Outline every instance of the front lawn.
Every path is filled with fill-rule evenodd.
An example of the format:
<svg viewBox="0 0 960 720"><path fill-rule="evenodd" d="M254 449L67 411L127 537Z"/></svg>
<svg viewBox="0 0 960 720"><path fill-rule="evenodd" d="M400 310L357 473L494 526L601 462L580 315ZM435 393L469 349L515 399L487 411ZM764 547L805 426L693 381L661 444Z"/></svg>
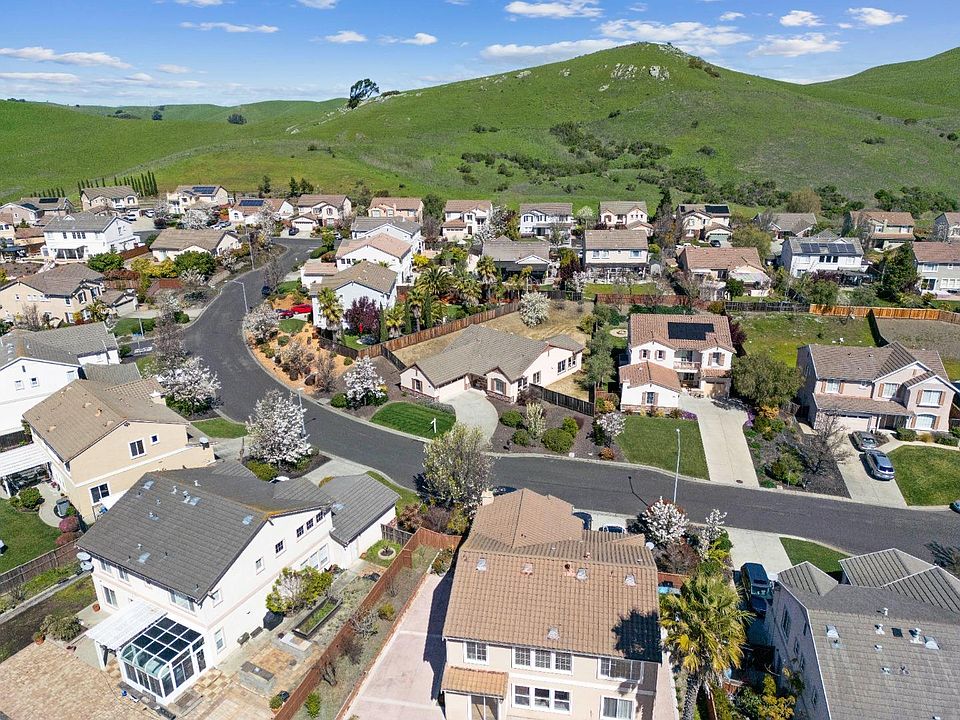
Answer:
<svg viewBox="0 0 960 720"><path fill-rule="evenodd" d="M404 507L411 504L420 505L421 501L416 492L392 482L378 472L370 470L367 474L382 484L398 493L399 498L396 504L397 511L399 511Z"/></svg>
<svg viewBox="0 0 960 720"><path fill-rule="evenodd" d="M193 423L195 427L209 437L218 438L240 438L247 434L246 428L243 424L233 422L224 418L213 418L213 419L197 421Z"/></svg>
<svg viewBox="0 0 960 720"><path fill-rule="evenodd" d="M773 357L792 367L796 365L797 348L809 344L841 344L855 346L876 346L867 319L847 319L805 314L777 313L749 313L735 317L747 335L744 348L748 354L768 350Z"/></svg>
<svg viewBox="0 0 960 720"><path fill-rule="evenodd" d="M436 419L437 435L441 435L451 429L457 419L453 414L421 405L405 402L394 402L384 406L373 415L371 421L380 425L427 438L435 437L431 420Z"/></svg>
<svg viewBox="0 0 960 720"><path fill-rule="evenodd" d="M298 318L284 318L279 323L279 327L282 332L292 335L295 335L300 332L306 323L306 321Z"/></svg>
<svg viewBox="0 0 960 720"><path fill-rule="evenodd" d="M681 448L680 469L681 474L702 478L709 478L708 470L702 443L699 426L697 421L631 416L626 419L625 431L616 439L618 444L629 462L652 466L673 472L676 468L677 451L676 428L680 429Z"/></svg>
<svg viewBox="0 0 960 720"><path fill-rule="evenodd" d="M145 318L143 319L128 317L119 318L112 330L113 334L118 337L135 334L139 335L142 328L146 334L154 330L155 320L151 318Z"/></svg>
<svg viewBox="0 0 960 720"><path fill-rule="evenodd" d="M277 297L283 297L289 294L302 294L302 286L299 279L280 282L274 291L273 295Z"/></svg>
<svg viewBox="0 0 960 720"><path fill-rule="evenodd" d="M11 507L8 501L0 499L0 537L9 548L0 558L0 574L54 549L55 540L60 534L58 529L47 525L41 521L36 512L21 512Z"/></svg>
<svg viewBox="0 0 960 720"><path fill-rule="evenodd" d="M584 299L589 300L593 300L596 294L614 294L618 292L635 295L648 295L657 294L657 288L655 283L649 282L631 284L629 289L612 284L594 283L588 283L584 286L583 295Z"/></svg>
<svg viewBox="0 0 960 720"><path fill-rule="evenodd" d="M839 561L849 556L843 553L813 542L791 538L781 537L780 541L790 561L794 565L807 561L821 570L829 574L835 575L841 572Z"/></svg>
<svg viewBox="0 0 960 720"><path fill-rule="evenodd" d="M901 446L890 452L889 456L895 468L896 481L908 505L946 505L960 498L960 451L932 447L910 446Z"/></svg>

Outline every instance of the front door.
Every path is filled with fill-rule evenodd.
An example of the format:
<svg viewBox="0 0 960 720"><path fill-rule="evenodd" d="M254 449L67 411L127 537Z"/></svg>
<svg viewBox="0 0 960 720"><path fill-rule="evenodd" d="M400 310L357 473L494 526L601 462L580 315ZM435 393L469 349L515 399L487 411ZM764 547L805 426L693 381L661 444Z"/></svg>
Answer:
<svg viewBox="0 0 960 720"><path fill-rule="evenodd" d="M498 720L498 700L490 697L471 695L471 713L470 720Z"/></svg>

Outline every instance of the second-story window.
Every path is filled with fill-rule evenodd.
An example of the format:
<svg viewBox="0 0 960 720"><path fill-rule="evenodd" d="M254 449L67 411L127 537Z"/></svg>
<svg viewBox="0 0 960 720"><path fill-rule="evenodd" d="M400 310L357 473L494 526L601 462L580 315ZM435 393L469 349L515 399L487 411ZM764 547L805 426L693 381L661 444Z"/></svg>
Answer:
<svg viewBox="0 0 960 720"><path fill-rule="evenodd" d="M465 658L467 662L485 664L488 662L487 655L487 646L485 643L481 643L469 641L465 643Z"/></svg>
<svg viewBox="0 0 960 720"><path fill-rule="evenodd" d="M939 407L941 403L942 393L941 391L933 390L924 390L921 395L920 404L926 406L934 406Z"/></svg>
<svg viewBox="0 0 960 720"><path fill-rule="evenodd" d="M893 398L896 394L898 387L897 383L883 383L881 390L881 397L888 399Z"/></svg>
<svg viewBox="0 0 960 720"><path fill-rule="evenodd" d="M129 447L130 453L131 458L136 458L141 456L145 454L145 452L143 440L139 439L129 443Z"/></svg>
<svg viewBox="0 0 960 720"><path fill-rule="evenodd" d="M281 540L281 541L275 544L275 554L278 555L282 554L284 551L284 541Z"/></svg>
<svg viewBox="0 0 960 720"><path fill-rule="evenodd" d="M825 393L840 393L840 382L836 380L826 380L825 383Z"/></svg>

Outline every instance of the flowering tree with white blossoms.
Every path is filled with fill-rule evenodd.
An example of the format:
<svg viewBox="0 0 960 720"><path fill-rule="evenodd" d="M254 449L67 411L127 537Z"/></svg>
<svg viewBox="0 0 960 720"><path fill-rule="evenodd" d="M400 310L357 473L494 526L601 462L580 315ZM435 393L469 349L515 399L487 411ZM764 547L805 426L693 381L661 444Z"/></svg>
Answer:
<svg viewBox="0 0 960 720"><path fill-rule="evenodd" d="M661 497L658 501L648 507L638 518L639 525L647 540L662 548L682 540L689 524L689 520L681 508L672 502Z"/></svg>
<svg viewBox="0 0 960 720"><path fill-rule="evenodd" d="M203 229L209 226L210 213L204 209L194 208L186 211L181 218L180 222L185 229Z"/></svg>
<svg viewBox="0 0 960 720"><path fill-rule="evenodd" d="M725 532L724 523L727 513L715 508L708 515L705 520L705 526L700 530L697 543L697 549L700 555L705 558L708 554L712 546Z"/></svg>
<svg viewBox="0 0 960 720"><path fill-rule="evenodd" d="M609 447L613 440L623 432L625 428L625 416L619 412L615 411L600 415L595 422L595 434L598 440Z"/></svg>
<svg viewBox="0 0 960 720"><path fill-rule="evenodd" d="M278 331L279 325L278 317L268 303L264 302L257 306L244 317L242 323L242 329L258 344L267 341Z"/></svg>
<svg viewBox="0 0 960 720"><path fill-rule="evenodd" d="M542 293L536 291L528 293L522 297L519 307L520 319L528 326L535 326L541 324L547 320L549 315L549 299Z"/></svg>
<svg viewBox="0 0 960 720"><path fill-rule="evenodd" d="M358 407L376 402L385 396L383 389L384 381L378 372L372 360L368 357L362 357L344 376L347 399L351 407Z"/></svg>
<svg viewBox="0 0 960 720"><path fill-rule="evenodd" d="M305 410L291 397L284 397L279 390L270 390L256 404L254 414L246 421L248 454L258 460L280 467L293 465L311 453L311 446L303 433Z"/></svg>
<svg viewBox="0 0 960 720"><path fill-rule="evenodd" d="M588 274L582 270L577 272L574 272L569 281L574 292L582 293L588 281Z"/></svg>
<svg viewBox="0 0 960 720"><path fill-rule="evenodd" d="M178 365L157 376L157 380L165 390L172 406L179 411L188 414L196 414L208 409L212 406L221 387L217 374L204 365L199 356L192 356L185 359Z"/></svg>

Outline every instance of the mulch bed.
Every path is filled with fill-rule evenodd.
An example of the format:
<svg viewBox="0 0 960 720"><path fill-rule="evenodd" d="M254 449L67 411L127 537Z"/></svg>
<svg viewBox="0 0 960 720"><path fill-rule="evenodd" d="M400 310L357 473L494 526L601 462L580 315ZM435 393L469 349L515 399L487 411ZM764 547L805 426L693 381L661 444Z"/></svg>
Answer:
<svg viewBox="0 0 960 720"><path fill-rule="evenodd" d="M801 448L806 438L793 420L788 420L786 428L769 441L759 433L746 437L758 478L761 483L768 481L774 483L778 488L792 491L823 494L845 497L850 496L836 462L829 462L822 472L815 474L804 468L802 485L790 486L774 481L766 470L779 456L782 452Z"/></svg>
<svg viewBox="0 0 960 720"><path fill-rule="evenodd" d="M571 451L576 457L596 459L600 448L595 445L591 438L593 418L561 407L543 403L547 429L559 426L565 417L569 416L575 418L580 428ZM552 454L562 457L561 453L555 453L538 443L526 447L513 444L511 438L516 429L499 423L491 441L492 451L497 452ZM520 404L512 404L491 398L490 399L500 415L509 410L515 410L525 415L525 407ZM617 454L617 459L623 459L618 448L613 448Z"/></svg>

